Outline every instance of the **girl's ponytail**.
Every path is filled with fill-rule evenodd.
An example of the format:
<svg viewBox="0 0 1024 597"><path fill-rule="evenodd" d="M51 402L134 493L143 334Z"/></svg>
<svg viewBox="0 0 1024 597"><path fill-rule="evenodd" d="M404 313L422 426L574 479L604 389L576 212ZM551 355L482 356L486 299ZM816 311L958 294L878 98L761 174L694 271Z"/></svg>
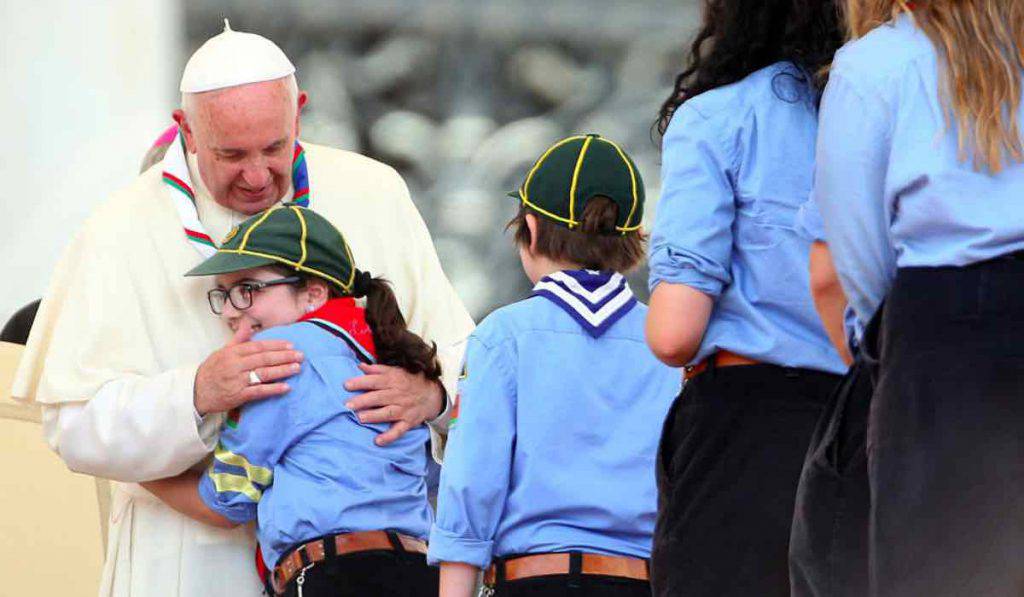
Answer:
<svg viewBox="0 0 1024 597"><path fill-rule="evenodd" d="M423 373L427 379L438 380L441 376L441 369L437 356L436 344L432 343L428 344L417 335L409 331L389 282L382 277L372 277L363 284L366 297L366 319L372 333L379 363L400 367L412 373Z"/></svg>

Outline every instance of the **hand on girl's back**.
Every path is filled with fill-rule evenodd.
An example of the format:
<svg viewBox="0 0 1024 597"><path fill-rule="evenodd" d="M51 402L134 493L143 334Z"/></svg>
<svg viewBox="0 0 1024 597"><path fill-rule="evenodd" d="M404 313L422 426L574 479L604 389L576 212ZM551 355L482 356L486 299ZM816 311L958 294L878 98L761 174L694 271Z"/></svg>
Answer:
<svg viewBox="0 0 1024 597"><path fill-rule="evenodd" d="M227 411L253 401L283 394L289 390L288 384L277 381L298 374L303 357L301 352L295 350L290 342L279 340L239 341L246 335L237 333L226 346L211 354L199 367L196 375L194 389L194 407L200 415ZM254 372L261 383L252 383L250 372Z"/></svg>
<svg viewBox="0 0 1024 597"><path fill-rule="evenodd" d="M390 429L376 438L375 443L379 446L390 444L415 427L436 416L441 409L444 391L439 382L428 379L422 374L413 374L399 367L377 364L370 365L360 364L360 369L364 375L350 379L345 383L345 389L352 392L364 392L348 400L346 406L356 412L362 423L392 423Z"/></svg>

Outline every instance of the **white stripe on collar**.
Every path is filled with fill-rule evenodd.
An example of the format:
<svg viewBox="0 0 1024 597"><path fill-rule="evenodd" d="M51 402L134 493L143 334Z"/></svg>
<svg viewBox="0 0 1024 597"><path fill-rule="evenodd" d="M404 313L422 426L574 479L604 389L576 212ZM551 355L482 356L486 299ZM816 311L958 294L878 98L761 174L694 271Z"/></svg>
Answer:
<svg viewBox="0 0 1024 597"><path fill-rule="evenodd" d="M627 303L634 297L628 285L624 286L621 292L602 307L595 311L574 294L567 291L557 283L542 280L534 287L534 291L545 290L557 296L594 327L598 327L610 316Z"/></svg>
<svg viewBox="0 0 1024 597"><path fill-rule="evenodd" d="M547 278L561 282L567 286L573 293L587 300L592 303L598 303L618 288L622 281L623 276L617 272L612 274L607 283L598 288L593 291L588 291L574 278L563 271L559 271L546 276ZM583 270L596 275L601 273L600 272L592 270Z"/></svg>
<svg viewBox="0 0 1024 597"><path fill-rule="evenodd" d="M610 271L576 270L566 270L552 273L542 278L533 288L533 295L542 297L550 301L565 312L594 338L599 338L636 305L637 301L624 277L620 274Z"/></svg>

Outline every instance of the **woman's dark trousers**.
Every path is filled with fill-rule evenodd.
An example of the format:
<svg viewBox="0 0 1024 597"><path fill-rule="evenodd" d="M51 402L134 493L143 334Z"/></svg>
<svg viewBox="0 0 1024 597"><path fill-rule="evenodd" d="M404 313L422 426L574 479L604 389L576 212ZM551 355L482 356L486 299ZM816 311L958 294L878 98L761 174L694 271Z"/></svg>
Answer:
<svg viewBox="0 0 1024 597"><path fill-rule="evenodd" d="M868 466L872 497L870 528L871 594L878 597L961 596L1006 597L1024 595L1024 262L1009 257L964 267L899 269L883 317L880 374L870 413L868 432Z"/></svg>
<svg viewBox="0 0 1024 597"><path fill-rule="evenodd" d="M663 428L657 468L659 507L652 557L652 587L655 595L690 597L789 597L790 591L788 568L788 547L797 483L812 432L839 376L821 372L766 365L711 367L687 382L669 412Z"/></svg>

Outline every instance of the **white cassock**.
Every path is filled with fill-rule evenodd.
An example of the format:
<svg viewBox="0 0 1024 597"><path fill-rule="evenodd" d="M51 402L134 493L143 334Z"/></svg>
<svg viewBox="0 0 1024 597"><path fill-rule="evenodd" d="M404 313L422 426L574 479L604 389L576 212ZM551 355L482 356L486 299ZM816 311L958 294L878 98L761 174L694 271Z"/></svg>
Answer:
<svg viewBox="0 0 1024 597"><path fill-rule="evenodd" d="M202 461L215 446L222 414L199 419L193 407L193 387L197 366L230 337L226 326L211 313L206 299L210 278L186 278L183 274L204 259L183 234L183 226L157 164L98 208L88 219L60 260L35 322L12 392L17 399L38 401L44 408L44 432L50 445L74 471L114 480L108 548L100 594L122 596L261 595L254 564L255 539L250 525L227 531L199 524L164 505L136 483L176 475ZM449 395L453 397L462 348L474 324L442 271L427 230L400 176L390 167L360 155L304 143L312 199L309 205L336 225L348 240L359 268L390 279L411 330L438 345ZM246 217L217 205L203 186L192 158L187 169L195 187L197 216L212 238L219 239ZM433 429L435 454L440 443Z"/></svg>

